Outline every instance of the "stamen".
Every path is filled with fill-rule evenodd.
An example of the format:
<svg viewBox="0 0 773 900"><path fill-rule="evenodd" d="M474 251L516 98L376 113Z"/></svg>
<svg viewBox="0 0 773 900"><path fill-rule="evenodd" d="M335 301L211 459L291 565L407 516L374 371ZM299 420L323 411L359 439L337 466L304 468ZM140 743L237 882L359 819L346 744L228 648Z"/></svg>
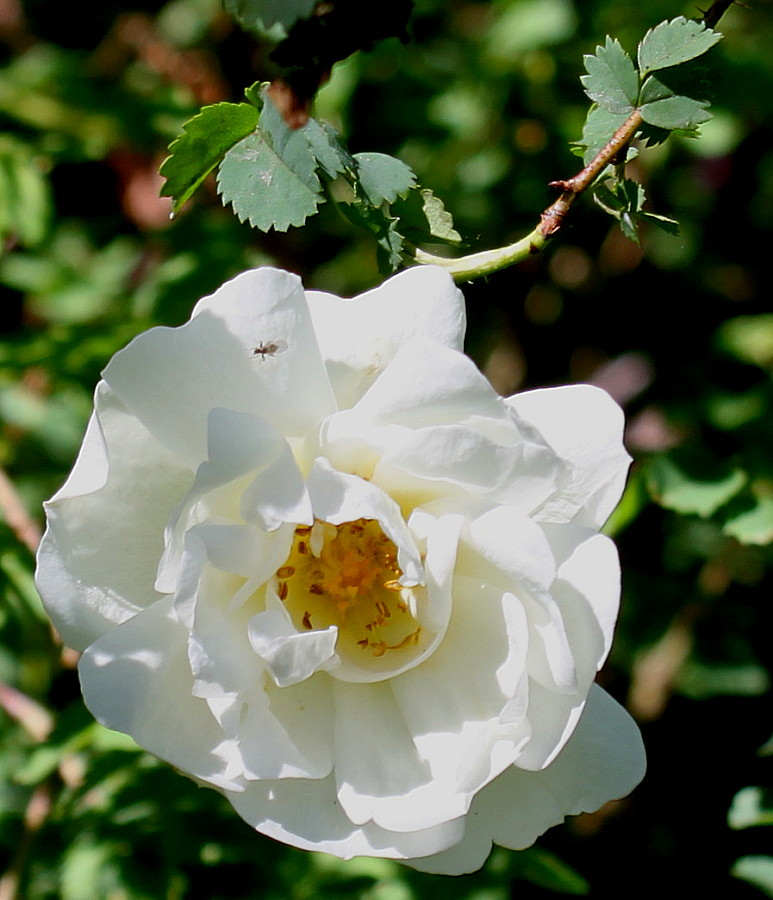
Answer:
<svg viewBox="0 0 773 900"><path fill-rule="evenodd" d="M406 583L398 562L397 548L377 520L364 518L335 525L317 519L312 526L301 525L296 528L292 549L287 560L276 572L278 595L299 630L322 630L334 626L337 630L336 653L360 668L368 665L367 659L375 660L420 644L421 632L417 615L419 595ZM406 661L395 659L396 665L402 667ZM383 665L376 669L377 674L385 671Z"/></svg>

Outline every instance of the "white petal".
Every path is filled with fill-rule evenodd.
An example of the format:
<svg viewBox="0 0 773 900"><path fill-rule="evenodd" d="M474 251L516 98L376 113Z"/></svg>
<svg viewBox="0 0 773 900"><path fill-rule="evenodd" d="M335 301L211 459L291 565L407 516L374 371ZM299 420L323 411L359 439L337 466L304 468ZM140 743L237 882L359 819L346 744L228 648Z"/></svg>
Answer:
<svg viewBox="0 0 773 900"><path fill-rule="evenodd" d="M372 820L378 825L392 831L417 831L443 823L464 814L469 804L467 796L454 792L454 785L446 779L441 779L419 755L413 737L395 704L389 683L364 685L339 682L336 686L335 772L339 800L347 816L356 824L362 825ZM363 739L367 740L367 752L363 752Z"/></svg>
<svg viewBox="0 0 773 900"><path fill-rule="evenodd" d="M529 846L548 828L562 821L565 816L595 811L608 801L625 796L640 782L645 770L644 750L638 729L626 712L600 688L594 687L583 715L571 739L549 768L538 772L526 772L511 766L474 799L463 840L446 852L424 859L408 860L408 864L423 871L442 874L461 874L474 871L482 865L488 854L492 842L513 849L523 849Z"/></svg>
<svg viewBox="0 0 773 900"><path fill-rule="evenodd" d="M187 534L196 534L206 548L208 562L218 569L248 578L256 585L261 585L271 577L287 558L291 550L294 528L289 526L267 533L251 525L210 524L194 525Z"/></svg>
<svg viewBox="0 0 773 900"><path fill-rule="evenodd" d="M417 428L440 424L456 424L472 419L487 418L513 426L509 410L469 357L428 338L421 337L410 340L402 347L355 407L357 414L370 423L378 425L400 425Z"/></svg>
<svg viewBox="0 0 773 900"><path fill-rule="evenodd" d="M224 776L229 754L228 746L205 701L192 696L192 677L187 658L187 630L178 623L172 611L172 598L164 598L100 638L85 651L80 661L79 672L85 701L92 714L106 727L130 734L145 749L185 771L218 787L239 790L239 785L230 782Z"/></svg>
<svg viewBox="0 0 773 900"><path fill-rule="evenodd" d="M238 758L232 758L229 774L249 778L324 778L332 768L332 710L330 685L308 677L302 685L276 689L266 677L265 664L252 645L250 630L254 620L247 607L231 610L225 574L208 570L202 580L189 645L190 664L196 678L193 688L195 695L205 698L224 733L238 750Z"/></svg>
<svg viewBox="0 0 773 900"><path fill-rule="evenodd" d="M244 776L247 781L281 779L306 779L306 783L329 776L333 765L333 710L330 683L326 676L320 675L288 687L277 688L269 682L258 680L253 690L240 698L238 721L234 723L244 767Z"/></svg>
<svg viewBox="0 0 773 900"><path fill-rule="evenodd" d="M525 514L532 512L554 494L563 470L562 464L546 446L525 441L513 427L514 445L505 446L464 425L441 425L419 429L405 434L401 443L386 449L373 473L373 480L404 502L410 497L419 502L465 492L494 503L508 505Z"/></svg>
<svg viewBox="0 0 773 900"><path fill-rule="evenodd" d="M323 631L297 632L289 616L282 610L268 610L251 618L248 628L250 642L255 652L266 665L270 674L277 686L284 687L304 681L332 660L334 656L338 630L334 625Z"/></svg>
<svg viewBox="0 0 773 900"><path fill-rule="evenodd" d="M588 385L575 385L527 392L510 397L506 402L525 420L535 426L559 455L573 465L573 474L570 483L540 511L539 517L544 521L559 522L574 520L577 524L600 528L614 509L623 491L630 459L622 443L624 421L622 411L605 391Z"/></svg>
<svg viewBox="0 0 773 900"><path fill-rule="evenodd" d="M333 470L325 459L319 458L315 462L307 482L308 491L316 518L334 525L356 521L361 518L379 521L384 534L397 546L399 567L403 573L401 583L413 585L424 583L423 570L418 550L396 503L379 488L358 477Z"/></svg>
<svg viewBox="0 0 773 900"><path fill-rule="evenodd" d="M329 294L308 291L307 296L320 346L340 408L351 407L407 341L422 334L455 350L462 350L465 327L464 299L448 274L440 268L420 266L397 274L375 289L350 300L344 300Z"/></svg>
<svg viewBox="0 0 773 900"><path fill-rule="evenodd" d="M346 859L361 855L402 859L438 852L461 840L465 822L461 818L430 829L408 832L394 832L383 829L372 823L357 826L346 817L337 798L334 777L324 779L309 780L289 779L248 784L244 793L227 795L229 800L240 815L260 832L283 842L305 849L331 853Z"/></svg>
<svg viewBox="0 0 773 900"><path fill-rule="evenodd" d="M518 767L534 771L544 769L558 754L571 736L583 711L586 701L586 694L578 692L574 694L559 693L544 687L538 681L531 679L529 687L528 721L531 729L531 735L518 758Z"/></svg>
<svg viewBox="0 0 773 900"><path fill-rule="evenodd" d="M284 522L309 524L313 521L311 508L303 480L286 440L260 417L218 408L210 413L208 427L208 459L199 466L193 486L179 506L166 531L166 548L159 567L157 586L160 591L175 591L185 533L203 519L211 518L217 508L215 500L210 500L210 508L202 507L200 501L223 487L232 486L230 507L226 502L221 512L235 519L242 517L265 530L277 529ZM237 482L249 474L253 481L241 491Z"/></svg>
<svg viewBox="0 0 773 900"><path fill-rule="evenodd" d="M247 628L248 615L244 610L232 611L227 608L224 598L217 597L215 592L224 580L223 574L210 572L202 581L196 603L195 616L192 622L188 648L190 669L195 678L192 690L195 695L209 700L235 697L252 689L263 668L249 643Z"/></svg>
<svg viewBox="0 0 773 900"><path fill-rule="evenodd" d="M175 458L149 434L101 382L95 394L95 409L79 457L65 485L46 506L49 525L38 553L37 587L65 643L80 651L116 624L123 622L159 598L154 588L155 571L163 546L163 528L172 510L191 483L191 473L177 464Z"/></svg>
<svg viewBox="0 0 773 900"><path fill-rule="evenodd" d="M620 597L620 570L616 546L606 536L571 526L556 526L544 525L544 530L554 552L560 559L557 579L552 588L553 597L559 605L567 633L571 635L571 644L579 675L580 689L591 682L606 658L611 646Z"/></svg>
<svg viewBox="0 0 773 900"><path fill-rule="evenodd" d="M162 442L194 470L205 457L208 413L218 407L259 415L285 435L303 435L334 408L334 401L316 341L303 291L298 277L275 269L257 269L242 274L199 302L190 321L177 329L154 328L138 336L108 364L103 377L129 409ZM254 347L277 340L288 347L281 353L264 359L253 354Z"/></svg>
<svg viewBox="0 0 773 900"><path fill-rule="evenodd" d="M488 581L519 597L525 606L532 640L529 652L529 674L551 690L564 693L573 693L578 689L573 655L559 606L550 593L556 573L556 565L548 540L539 525L508 507L497 507L469 522L468 541L477 558L472 554L462 556L464 570L469 573L475 572Z"/></svg>
<svg viewBox="0 0 773 900"><path fill-rule="evenodd" d="M395 698L422 757L429 762L435 778L452 785L455 792L473 793L517 758L520 742L514 727L500 728L500 716L510 700L519 693L525 670L528 636L523 619L510 621L501 601L501 594L475 579L458 577L453 581L454 604L452 616L444 639L433 655L418 668L405 673L391 682ZM527 725L522 740L529 735Z"/></svg>

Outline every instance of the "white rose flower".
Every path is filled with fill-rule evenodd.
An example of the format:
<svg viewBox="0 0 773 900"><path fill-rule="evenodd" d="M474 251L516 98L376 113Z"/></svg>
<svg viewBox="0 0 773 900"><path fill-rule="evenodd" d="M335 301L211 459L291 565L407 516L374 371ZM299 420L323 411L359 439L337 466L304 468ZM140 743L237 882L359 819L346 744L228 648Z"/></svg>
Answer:
<svg viewBox="0 0 773 900"><path fill-rule="evenodd" d="M443 270L415 267L352 301L303 289L297 276L266 267L244 273L198 303L189 322L178 328L154 327L112 359L96 391L95 410L70 479L47 505L48 528L39 553L38 587L64 642L82 652L80 675L87 706L104 726L131 734L147 750L225 794L238 813L258 831L290 844L341 856L368 855L399 859L428 872L467 873L484 863L493 842L514 849L527 847L550 825L628 793L643 776L644 756L638 731L625 711L592 682L609 649L619 598L619 568L614 545L598 531L619 498L630 461L621 443L622 413L605 393L588 385L542 390L500 399L463 351L463 298Z"/></svg>

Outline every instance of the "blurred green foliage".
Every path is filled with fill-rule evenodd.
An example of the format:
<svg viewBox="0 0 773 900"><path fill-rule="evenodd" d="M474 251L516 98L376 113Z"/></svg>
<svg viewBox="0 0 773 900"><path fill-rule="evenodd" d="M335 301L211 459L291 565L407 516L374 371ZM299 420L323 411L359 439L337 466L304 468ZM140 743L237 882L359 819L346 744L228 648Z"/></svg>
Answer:
<svg viewBox="0 0 773 900"><path fill-rule="evenodd" d="M753 0L747 8L733 7L719 25L726 37L706 59L715 115L698 140L679 138L644 152L630 166L651 197L649 211L681 221L678 237L645 227L638 248L589 200L575 205L569 228L544 256L465 288L470 321L468 349L502 393L572 380L600 383L625 406L634 466L626 497L610 523L623 559L624 597L616 647L601 680L643 721L651 771L634 798L550 832L535 849L519 854L496 852L480 875L439 881L385 861L342 862L285 848L252 833L222 801L93 723L82 706L72 660L53 639L31 581L33 561L6 506L0 529L0 864L0 896L31 898L358 898L398 900L444 895L470 900L553 897L558 892L615 898L669 888L733 898L771 895L771 765L773 641L773 330L767 259L773 215L773 19L770 0ZM268 73L268 50L238 29L215 0L106 0L98 4L0 1L0 288L3 332L0 347L0 462L26 509L40 523L40 503L60 485L77 451L101 368L134 334L154 324L184 322L196 299L245 267L270 262L300 273L308 286L349 295L374 284L379 277L371 241L328 207L305 229L259 236L222 206L210 179L174 222L156 170L181 127L202 105L242 99L244 88ZM547 182L574 174L587 103L579 81L584 59L610 33L630 52L650 26L697 10L681 0L416 0L408 45L390 39L337 65L317 101L317 115L343 131L353 152L390 152L405 161L450 210L471 251L503 244L530 230L553 197ZM749 822L749 788L759 813Z"/></svg>

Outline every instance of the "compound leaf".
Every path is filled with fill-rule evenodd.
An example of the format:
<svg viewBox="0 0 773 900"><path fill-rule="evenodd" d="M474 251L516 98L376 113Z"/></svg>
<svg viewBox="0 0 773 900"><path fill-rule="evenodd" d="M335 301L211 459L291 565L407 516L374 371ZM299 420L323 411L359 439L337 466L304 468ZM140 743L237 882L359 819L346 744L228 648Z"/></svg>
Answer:
<svg viewBox="0 0 773 900"><path fill-rule="evenodd" d="M639 68L644 73L681 64L702 55L721 39L722 35L708 28L701 22L680 17L662 22L648 32L638 47Z"/></svg>
<svg viewBox="0 0 773 900"><path fill-rule="evenodd" d="M258 119L258 111L252 104L221 102L204 108L183 126L183 132L169 147L170 156L163 162L159 173L166 178L161 194L173 198L173 214L177 213L206 177L221 161L226 153L243 138L255 130Z"/></svg>
<svg viewBox="0 0 773 900"><path fill-rule="evenodd" d="M606 145L618 129L629 118L627 113L613 113L599 106L593 106L588 114L583 129L582 139L578 142L578 146L583 148L583 160L585 164L589 163Z"/></svg>
<svg viewBox="0 0 773 900"><path fill-rule="evenodd" d="M637 101L639 85L639 77L633 62L617 40L607 36L605 46L597 46L595 55L588 54L583 59L588 74L581 78L586 94L600 107L612 113L623 114L630 114Z"/></svg>
<svg viewBox="0 0 773 900"><path fill-rule="evenodd" d="M701 124L709 120L712 116L708 111L709 102L684 96L668 97L644 104L641 108L641 114L644 121L652 125L663 129L693 131Z"/></svg>
<svg viewBox="0 0 773 900"><path fill-rule="evenodd" d="M439 242L459 245L462 241L461 235L455 229L452 215L446 210L441 200L430 189L420 188L409 192L405 198L399 198L391 207L391 212L400 222L400 231L409 240L416 245Z"/></svg>
<svg viewBox="0 0 773 900"><path fill-rule="evenodd" d="M266 98L257 131L242 140L229 150L221 164L218 176L218 188L224 203L231 203L240 221L248 220L255 227L266 232L272 228L278 231L286 231L288 227L302 225L323 200L320 181L316 173L317 165L305 128L294 130L288 128L270 99Z"/></svg>
<svg viewBox="0 0 773 900"><path fill-rule="evenodd" d="M258 229L268 231L272 228L278 231L286 231L288 227L302 225L309 216L315 213L322 199L319 181L314 172L314 162L302 132L296 133L304 145L294 159L279 154L268 142L263 134L258 132L242 140L226 154L218 174L218 188L224 203L230 203L241 221L247 220ZM312 165L305 165L304 150Z"/></svg>
<svg viewBox="0 0 773 900"><path fill-rule="evenodd" d="M354 156L360 188L372 206L378 206L383 202L391 203L399 196L403 196L416 186L416 177L412 170L403 162L386 154L374 153L359 153Z"/></svg>
<svg viewBox="0 0 773 900"><path fill-rule="evenodd" d="M390 274L398 268L402 260L402 253L406 238L397 230L400 224L398 220L387 212L383 206L372 206L359 201L351 204L344 203L340 204L340 209L352 223L371 233L377 242L377 259L380 271L384 274Z"/></svg>
<svg viewBox="0 0 773 900"><path fill-rule="evenodd" d="M333 127L327 123L311 118L303 129L307 137L311 151L319 165L328 177L332 179L345 172L354 172L356 168L356 163L341 141L340 137Z"/></svg>

